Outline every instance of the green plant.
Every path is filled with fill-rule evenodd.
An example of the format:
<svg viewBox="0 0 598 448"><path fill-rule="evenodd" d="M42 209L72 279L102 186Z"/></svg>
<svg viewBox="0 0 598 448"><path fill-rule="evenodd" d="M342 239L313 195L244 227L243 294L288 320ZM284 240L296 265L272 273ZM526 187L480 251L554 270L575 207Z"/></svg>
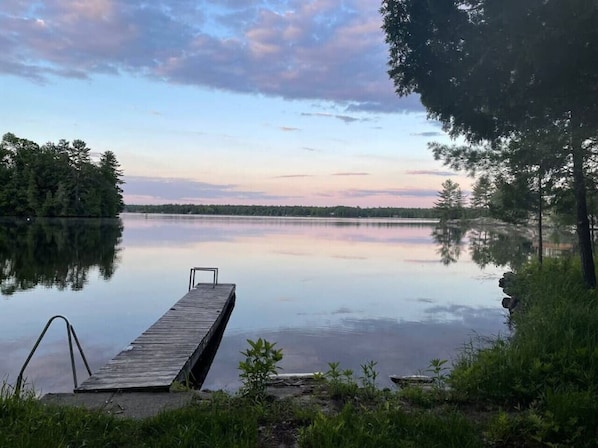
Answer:
<svg viewBox="0 0 598 448"><path fill-rule="evenodd" d="M328 362L329 370L323 374L327 384L329 386L330 392L333 397L341 397L355 394L357 390L357 385L353 378L353 369L348 369L340 370L340 362Z"/></svg>
<svg viewBox="0 0 598 448"><path fill-rule="evenodd" d="M386 447L391 448L434 447L455 447L464 448L481 446L481 441L475 430L475 426L466 420L463 416L453 412L405 412L399 409L382 407L371 410L363 407L346 404L339 413L331 415L320 413L316 415L311 424L300 431L299 446L311 448L342 447L347 448L374 448Z"/></svg>
<svg viewBox="0 0 598 448"><path fill-rule="evenodd" d="M378 362L371 360L366 363L361 365L362 372L362 376L360 378L362 387L368 396L373 396L376 391L376 380L378 376L378 372L374 369Z"/></svg>
<svg viewBox="0 0 598 448"><path fill-rule="evenodd" d="M444 365L449 361L445 360L441 360L437 358L433 358L430 362L427 370L425 371L432 374L433 383L434 391L439 392L446 390L446 384L448 376L447 374L448 368Z"/></svg>
<svg viewBox="0 0 598 448"><path fill-rule="evenodd" d="M246 359L239 363L240 377L243 383L241 393L246 396L259 400L264 398L268 379L272 375L276 374L281 367L277 365L283 358L282 349L275 349L276 343L271 343L264 339L260 338L257 341L247 340L250 347L241 353Z"/></svg>

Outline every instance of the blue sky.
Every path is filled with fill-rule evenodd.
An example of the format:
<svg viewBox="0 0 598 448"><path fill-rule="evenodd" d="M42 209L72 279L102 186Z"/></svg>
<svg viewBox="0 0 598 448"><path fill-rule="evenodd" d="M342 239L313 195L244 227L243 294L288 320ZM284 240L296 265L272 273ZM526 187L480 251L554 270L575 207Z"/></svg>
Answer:
<svg viewBox="0 0 598 448"><path fill-rule="evenodd" d="M377 1L371 0L3 0L0 9L0 129L37 142L83 139L95 152L114 151L124 172L126 203L185 203L385 206L431 206L443 181L450 177L468 191L471 180L445 169L426 148L429 141L451 142L438 124L428 120L417 97L398 98L386 73L387 50Z"/></svg>

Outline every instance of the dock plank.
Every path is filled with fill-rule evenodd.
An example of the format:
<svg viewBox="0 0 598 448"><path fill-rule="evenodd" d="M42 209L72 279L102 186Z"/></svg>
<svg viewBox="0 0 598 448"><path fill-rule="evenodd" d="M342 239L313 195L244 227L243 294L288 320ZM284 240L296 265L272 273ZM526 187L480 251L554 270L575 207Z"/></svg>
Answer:
<svg viewBox="0 0 598 448"><path fill-rule="evenodd" d="M225 325L235 300L235 284L219 284L215 285L209 284L199 284L168 309L166 313L123 350L75 389L75 393L95 392L155 390L168 390L175 381L184 381L221 325Z"/></svg>

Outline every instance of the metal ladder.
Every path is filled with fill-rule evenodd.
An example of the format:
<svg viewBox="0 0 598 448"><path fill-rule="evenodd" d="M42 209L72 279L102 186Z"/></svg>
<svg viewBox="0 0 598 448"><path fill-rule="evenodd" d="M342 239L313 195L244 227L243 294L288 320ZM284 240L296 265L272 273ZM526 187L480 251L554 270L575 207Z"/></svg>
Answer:
<svg viewBox="0 0 598 448"><path fill-rule="evenodd" d="M15 392L19 395L22 385L24 372L32 357L53 321L56 319L61 319L65 321L69 346L70 357L73 376L74 386L75 390L78 387L76 370L74 357L72 340L74 339L77 345L80 354L89 375L91 376L92 374L78 338L74 329L66 317L59 315L55 315L49 319L45 327L36 342L34 346L22 367L17 379L15 387Z"/></svg>
<svg viewBox="0 0 598 448"><path fill-rule="evenodd" d="M212 267L191 267L190 270L189 281L189 285L188 289L190 292L192 288L195 287L195 275L197 271L209 271L213 273L213 278L212 285L213 289L218 283L218 268Z"/></svg>

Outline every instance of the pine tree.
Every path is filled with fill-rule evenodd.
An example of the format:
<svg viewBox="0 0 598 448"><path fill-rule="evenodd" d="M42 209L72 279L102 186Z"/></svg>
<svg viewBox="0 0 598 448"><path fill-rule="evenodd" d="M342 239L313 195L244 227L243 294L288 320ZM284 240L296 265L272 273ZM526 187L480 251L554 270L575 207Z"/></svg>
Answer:
<svg viewBox="0 0 598 448"><path fill-rule="evenodd" d="M438 199L434 204L434 208L441 220L444 221L454 219L458 219L463 217L463 205L464 201L462 192L458 183L454 182L450 179L448 179L442 183L442 189L438 194Z"/></svg>

